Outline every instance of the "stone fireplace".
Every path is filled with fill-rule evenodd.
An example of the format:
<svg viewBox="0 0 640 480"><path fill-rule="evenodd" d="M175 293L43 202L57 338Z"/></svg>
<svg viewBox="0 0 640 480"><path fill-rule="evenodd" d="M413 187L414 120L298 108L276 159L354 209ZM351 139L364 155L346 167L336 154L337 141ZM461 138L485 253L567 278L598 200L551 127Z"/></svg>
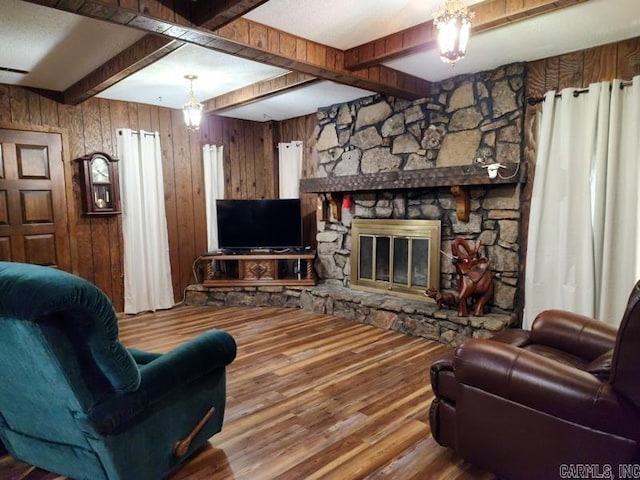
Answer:
<svg viewBox="0 0 640 480"><path fill-rule="evenodd" d="M516 185L477 186L470 189L470 213L468 222L458 220L456 212L456 201L448 188L438 188L427 191L361 193L353 195L351 210L343 210L340 221L331 216L319 224L317 255L315 270L324 284L335 286L350 287L354 278L353 249L353 232L352 223L360 219L381 219L381 214L385 215L382 219L435 220L441 222L438 284L441 290L455 290L456 272L451 259L451 244L454 238L461 237L473 242L480 241L482 254L490 260L495 276L494 282L495 290L494 298L490 303L490 309L498 313L513 313L519 269L518 223L520 186ZM429 301L424 295L421 301Z"/></svg>
<svg viewBox="0 0 640 480"><path fill-rule="evenodd" d="M301 192L312 192L318 197L316 273L320 281L314 288L256 287L241 289L206 289L196 285L187 292L188 304L267 306L297 306L304 309L428 338L455 345L470 337L489 337L515 320L520 267L520 192L527 168L521 164L524 108L524 64L513 64L488 72L460 76L434 84L428 97L412 101L377 95L320 110L317 115L318 123L311 143L315 142L315 177L301 180ZM455 290L456 273L450 257L451 243L457 236L481 244L481 253L489 259L494 273L495 294L484 317L458 317L454 310L437 310L422 293L426 286L438 286L442 290ZM391 222L436 221L439 225L439 246L426 255L421 247L423 239L411 239L382 230L378 233L365 232L365 245L353 242L369 219ZM379 269L380 250L406 259L399 271ZM484 166L496 162L504 164L496 179L489 180ZM366 248L371 258L362 264L351 256L355 246L356 253ZM367 289L380 276L383 293L373 293ZM412 260L427 255L426 266L418 267ZM357 270L365 270L364 278L356 278Z"/></svg>
<svg viewBox="0 0 640 480"><path fill-rule="evenodd" d="M318 222L316 272L327 285L351 287L354 277L352 219L405 220L433 220L441 222L441 246L439 284L441 289L455 289L456 272L450 257L452 240L457 237L482 244L481 253L489 258L495 274L495 295L489 306L492 312L509 314L515 311L520 262L520 192L524 169L521 165L524 106L524 65L512 64L492 71L460 76L435 84L429 97L411 102L391 97L373 96L319 111L317 134L318 168L315 178L308 181L306 191L317 192L327 201L338 199L335 209L326 208L324 217ZM498 162L508 166L495 181L487 181L486 164ZM455 193L461 184L464 191L464 200ZM340 202L344 195L350 196L351 202ZM459 214L462 202L466 216Z"/></svg>
<svg viewBox="0 0 640 480"><path fill-rule="evenodd" d="M394 295L401 297L422 300L426 289L430 287L439 288L440 266L440 221L428 220L393 220L357 219L352 221L351 288Z"/></svg>

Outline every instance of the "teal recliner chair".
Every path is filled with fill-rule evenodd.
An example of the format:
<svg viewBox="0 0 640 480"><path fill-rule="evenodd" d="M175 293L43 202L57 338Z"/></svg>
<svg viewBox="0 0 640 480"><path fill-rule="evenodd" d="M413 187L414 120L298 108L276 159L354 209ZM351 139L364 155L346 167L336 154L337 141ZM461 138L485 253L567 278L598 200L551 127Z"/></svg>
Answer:
<svg viewBox="0 0 640 480"><path fill-rule="evenodd" d="M112 304L100 290L90 283L73 275L47 267L0 261L0 439L13 457L46 470L78 480L159 480L222 429L225 404L225 367L235 359L236 342L227 332L211 330L164 355L126 349L119 341L117 320Z"/></svg>

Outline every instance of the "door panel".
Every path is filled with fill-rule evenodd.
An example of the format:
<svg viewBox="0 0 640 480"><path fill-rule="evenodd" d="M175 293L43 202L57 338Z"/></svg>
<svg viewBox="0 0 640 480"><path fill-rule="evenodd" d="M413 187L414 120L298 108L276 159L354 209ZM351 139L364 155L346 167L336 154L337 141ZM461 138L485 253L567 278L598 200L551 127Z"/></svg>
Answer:
<svg viewBox="0 0 640 480"><path fill-rule="evenodd" d="M0 129L0 260L7 260L53 266L70 271L69 239L61 136L54 133L34 132L4 129Z"/></svg>
<svg viewBox="0 0 640 480"><path fill-rule="evenodd" d="M9 223L8 205L7 200L7 190L0 190L0 225L8 225Z"/></svg>
<svg viewBox="0 0 640 480"><path fill-rule="evenodd" d="M46 146L22 145L16 145L16 151L18 171L18 175L20 179L49 179L49 158Z"/></svg>
<svg viewBox="0 0 640 480"><path fill-rule="evenodd" d="M23 225L35 223L54 223L53 207L51 195L51 191L45 190L35 190L31 191L20 191L21 201L22 219Z"/></svg>
<svg viewBox="0 0 640 480"><path fill-rule="evenodd" d="M24 235L25 257L25 262L41 265L56 265L56 253L55 236L52 234L43 234L39 235Z"/></svg>
<svg viewBox="0 0 640 480"><path fill-rule="evenodd" d="M12 261L11 252L11 241L10 237L0 237L0 261Z"/></svg>

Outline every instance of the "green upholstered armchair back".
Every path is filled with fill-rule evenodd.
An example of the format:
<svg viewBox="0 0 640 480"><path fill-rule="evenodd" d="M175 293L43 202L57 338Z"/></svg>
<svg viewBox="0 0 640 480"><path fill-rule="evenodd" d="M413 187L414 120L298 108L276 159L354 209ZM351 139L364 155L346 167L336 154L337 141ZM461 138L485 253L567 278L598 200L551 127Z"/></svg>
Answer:
<svg viewBox="0 0 640 480"><path fill-rule="evenodd" d="M85 280L52 268L0 261L0 439L15 458L76 480L158 480L185 460L222 428L226 397L226 368L234 359L237 351L235 341L227 332L213 329L206 331L164 354L127 350L118 340L117 318L111 303L99 289ZM188 438L185 451L174 449L177 443Z"/></svg>
<svg viewBox="0 0 640 480"><path fill-rule="evenodd" d="M136 390L140 381L139 370L130 354L119 342L116 316L111 303L99 289L87 282L61 271L24 264L0 262L0 420L13 430L54 442L59 442L86 447L86 440L74 420L108 395Z"/></svg>

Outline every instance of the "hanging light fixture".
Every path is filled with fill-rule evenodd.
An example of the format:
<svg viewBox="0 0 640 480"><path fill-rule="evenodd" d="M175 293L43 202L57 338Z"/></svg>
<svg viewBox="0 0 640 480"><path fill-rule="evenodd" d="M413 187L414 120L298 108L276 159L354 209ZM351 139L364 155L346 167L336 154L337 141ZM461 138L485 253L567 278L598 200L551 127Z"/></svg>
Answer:
<svg viewBox="0 0 640 480"><path fill-rule="evenodd" d="M471 28L471 20L474 12L470 12L466 6L462 5L461 0L445 0L438 10L434 19L434 24L438 30L438 42L441 58L445 63L454 64L465 56Z"/></svg>
<svg viewBox="0 0 640 480"><path fill-rule="evenodd" d="M184 119L188 129L192 131L198 130L200 125L203 109L203 105L196 100L193 90L193 81L199 77L190 74L183 77L190 81L190 92L187 101L183 106Z"/></svg>

